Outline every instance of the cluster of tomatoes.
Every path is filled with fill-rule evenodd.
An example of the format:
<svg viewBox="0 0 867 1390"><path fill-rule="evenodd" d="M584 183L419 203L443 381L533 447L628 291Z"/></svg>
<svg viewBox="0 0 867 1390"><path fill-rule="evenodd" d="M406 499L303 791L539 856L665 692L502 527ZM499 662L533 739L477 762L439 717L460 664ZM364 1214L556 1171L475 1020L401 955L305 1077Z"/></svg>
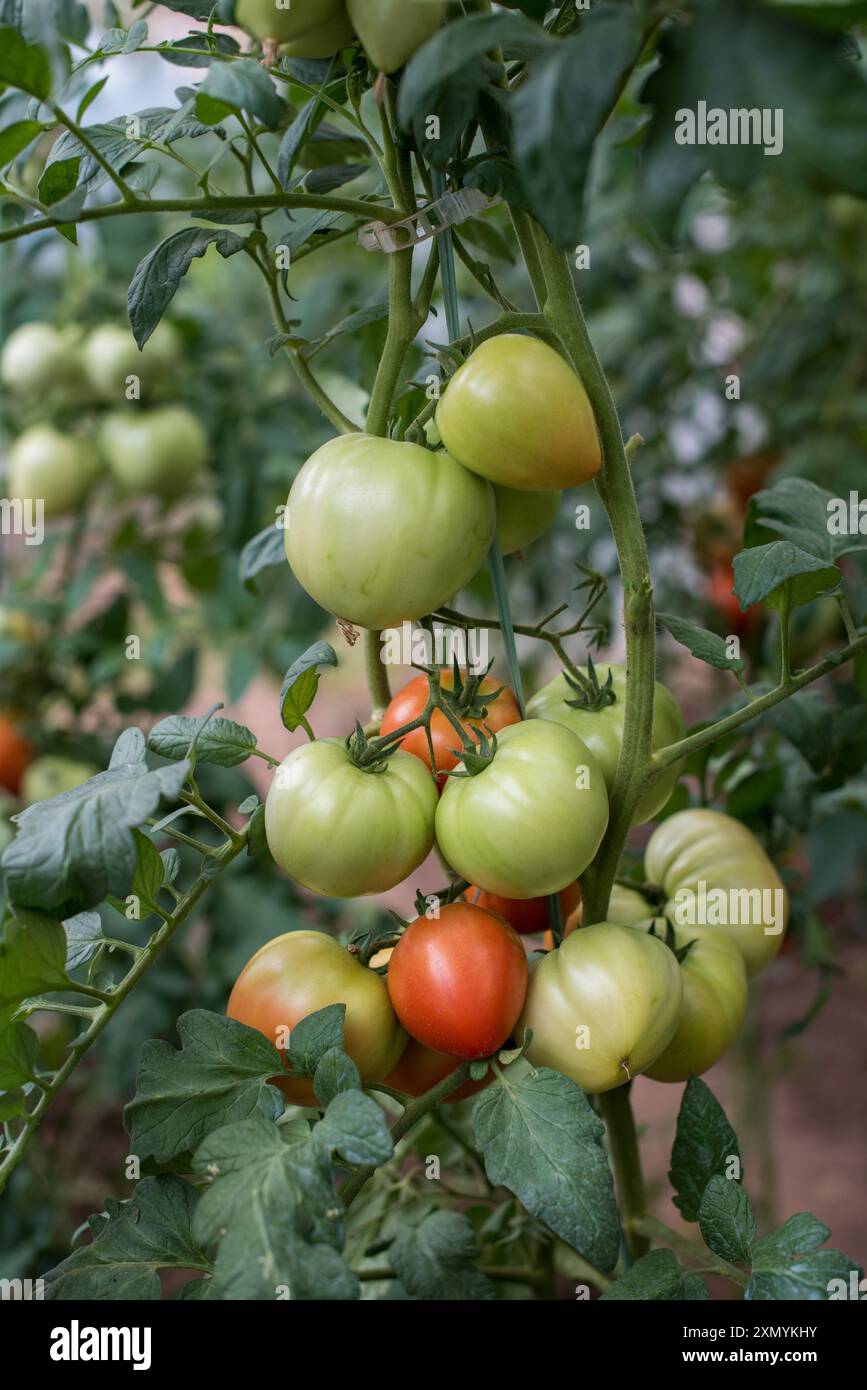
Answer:
<svg viewBox="0 0 867 1390"><path fill-rule="evenodd" d="M271 0L232 0L221 8L220 17L238 25L255 38L272 46L279 46L280 53L293 58L326 58L360 38L374 68L389 73L398 70L441 24L447 9L447 0L296 0L290 5Z"/></svg>
<svg viewBox="0 0 867 1390"><path fill-rule="evenodd" d="M559 675L530 699L525 717L508 687L446 671L419 675L393 698L381 723L380 740L323 738L294 749L276 771L265 805L266 837L274 860L307 889L338 898L386 891L411 875L435 845L456 876L471 885L460 901L441 900L406 926L393 948L367 963L316 931L291 933L266 945L243 970L229 1000L229 1014L283 1045L301 1018L331 1003L346 1004L346 1047L364 1079L419 1095L466 1061L482 1061L531 1030L526 1056L532 1064L552 1066L592 1093L607 1090L642 1072L666 1081L705 1071L731 1044L744 1018L747 976L776 954L782 935L764 930L763 891L784 890L774 868L749 830L713 811L687 811L664 820L649 841L645 870L658 895L616 888L605 924L581 927L578 879L595 858L608 826L609 804L623 740L626 671L616 665L599 672L591 665ZM332 441L307 460L289 494L286 551L292 570L309 593L337 615L374 629L432 613L472 576L490 544L500 505L492 484L521 498L588 481L601 464L593 414L579 379L549 346L519 334L482 343L450 379L435 416L444 451L357 433ZM698 890L701 883L746 892L749 909L737 925L672 928L681 889ZM656 683L652 747L666 748L684 737L683 717L668 688ZM633 823L653 819L669 799L681 769L677 762L645 787ZM562 943L529 960L521 936L543 930L555 894L567 926ZM315 1103L310 1081L286 1075L279 1083L295 1103ZM450 1096L457 1100L486 1081L471 1080ZM409 575L400 560L409 548L418 557ZM400 545L393 533L400 506Z"/></svg>
<svg viewBox="0 0 867 1390"><path fill-rule="evenodd" d="M0 357L0 379L23 416L43 415L20 431L9 452L5 491L11 499L42 499L46 520L79 511L105 466L118 492L125 494L148 494L170 500L186 490L207 459L207 439L201 423L187 407L179 403L149 404L152 392L169 389L183 356L179 332L167 321L159 325L140 353L129 330L108 322L84 334L75 327L59 329L47 322L33 321L20 326L7 339ZM104 413L99 420L91 410L73 429L55 426L50 417L80 410L83 402ZM131 377L141 386L134 399L127 398Z"/></svg>

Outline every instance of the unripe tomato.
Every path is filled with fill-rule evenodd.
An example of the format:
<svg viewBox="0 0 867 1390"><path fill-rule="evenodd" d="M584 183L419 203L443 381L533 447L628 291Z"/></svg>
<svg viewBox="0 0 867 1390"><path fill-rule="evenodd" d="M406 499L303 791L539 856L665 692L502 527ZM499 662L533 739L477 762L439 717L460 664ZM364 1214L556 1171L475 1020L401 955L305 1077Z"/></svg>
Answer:
<svg viewBox="0 0 867 1390"><path fill-rule="evenodd" d="M181 355L181 342L179 333L170 322L163 320L140 351L128 328L109 323L98 326L89 335L83 348L83 366L91 387L100 400L118 404L124 401L128 376L140 377L145 393L152 383L165 379L176 367Z"/></svg>
<svg viewBox="0 0 867 1390"><path fill-rule="evenodd" d="M502 729L493 758L482 771L470 777L450 777L436 812L436 838L445 858L459 875L485 890L507 898L535 898L561 891L578 878L596 854L608 824L608 800L602 770L584 743L562 725L542 720L528 720Z"/></svg>
<svg viewBox="0 0 867 1390"><path fill-rule="evenodd" d="M79 335L75 328L57 329L51 323L37 321L23 324L9 335L0 356L0 379L12 398L19 397L25 400L67 398L80 383L80 370L78 357Z"/></svg>
<svg viewBox="0 0 867 1390"><path fill-rule="evenodd" d="M27 804L43 801L75 789L99 773L101 769L91 762L47 754L34 760L25 770L21 783L21 798Z"/></svg>
<svg viewBox="0 0 867 1390"><path fill-rule="evenodd" d="M508 898L483 891L471 885L464 894L465 899L472 904L503 917L521 936L545 931L549 921L547 896L522 900ZM574 882L559 894L561 917L565 924L576 911L581 899L580 883Z"/></svg>
<svg viewBox="0 0 867 1390"><path fill-rule="evenodd" d="M308 743L293 750L276 771L266 799L265 818L266 838L273 857L282 868L306 888L332 897L353 897L386 891L407 877L425 859L432 846L437 790L429 773L419 760L398 750L375 770L362 770L352 762L344 739L330 738Z"/></svg>
<svg viewBox="0 0 867 1390"><path fill-rule="evenodd" d="M234 985L227 1006L227 1016L258 1030L282 1052L291 1040L291 1030L305 1017L333 1004L345 1003L344 1051L353 1059L364 1082L381 1080L396 1063L408 1040L391 1007L385 979L363 965L333 938L319 932L306 930L287 933L267 943L247 963ZM296 1105L318 1104L310 1079L272 1078L289 1100Z"/></svg>
<svg viewBox="0 0 867 1390"><path fill-rule="evenodd" d="M665 1049L645 1072L651 1079L662 1082L678 1082L705 1072L729 1050L741 1029L748 1002L747 976L743 959L736 945L720 933L695 935L691 928L677 928L674 934L676 948L682 949L690 940L693 944L680 964L683 993L682 1005L674 1036ZM664 923L657 918L656 931L661 938L664 934Z"/></svg>
<svg viewBox="0 0 867 1390"><path fill-rule="evenodd" d="M326 23L306 32L297 38L280 45L280 53L285 56L310 59L328 57L355 41L355 33L347 15L342 11Z"/></svg>
<svg viewBox="0 0 867 1390"><path fill-rule="evenodd" d="M305 461L289 493L285 545L288 561L301 586L322 606L338 616L365 627L381 629L422 617L436 610L472 578L487 554L494 531L494 502L490 487L443 452L433 453L417 445L356 433L332 439Z"/></svg>
<svg viewBox="0 0 867 1390"><path fill-rule="evenodd" d="M30 644L36 641L38 633L38 626L26 610L13 607L12 605L0 605L0 638L10 638L23 644Z"/></svg>
<svg viewBox="0 0 867 1390"><path fill-rule="evenodd" d="M386 735L419 717L425 708L429 694L429 678L423 673L413 679L394 696L387 708L379 732ZM495 732L510 724L520 722L521 715L513 692L490 676L484 678L479 687L479 696L499 690L501 694L485 708L485 715L473 719L473 725ZM457 732L443 712L438 709L433 712L430 723L430 732L438 773L438 785L442 788L447 780L445 773L456 766L459 759L459 738ZM430 750L426 730L420 727L406 735L399 744L402 749L418 758L431 770ZM440 672L441 687L450 690L454 688L454 676L451 670L445 669ZM461 720L463 729L478 743L478 734L469 721Z"/></svg>
<svg viewBox="0 0 867 1390"><path fill-rule="evenodd" d="M526 1056L533 1065L553 1067L593 1094L613 1089L648 1068L672 1041L680 1014L683 989L677 958L661 941L634 929L607 922L574 931L558 948L534 963L517 1037L528 1027L534 1032Z"/></svg>
<svg viewBox="0 0 867 1390"><path fill-rule="evenodd" d="M412 1037L425 1046L464 1060L481 1059L495 1053L510 1035L523 1006L527 985L527 960L520 938L507 923L480 909L460 902L442 907L438 919L419 918L410 923L394 949L388 968L388 991L397 1016Z"/></svg>
<svg viewBox="0 0 867 1390"><path fill-rule="evenodd" d="M291 0L291 4L278 5L277 0L235 0L234 23L259 40L271 38L286 42L296 39L331 22L344 11L344 0Z"/></svg>
<svg viewBox="0 0 867 1390"><path fill-rule="evenodd" d="M562 496L562 491L523 491L495 484L493 488L496 504L496 529L502 555L524 550L547 530L556 515Z"/></svg>
<svg viewBox="0 0 867 1390"><path fill-rule="evenodd" d="M610 670L613 702L595 709L575 708L570 702L579 699L562 672L531 698L527 706L528 717L555 721L577 734L590 749L601 767L609 796L613 788L622 744L626 699L626 667L614 664L600 668L600 684L605 685ZM652 748L655 752L685 737L685 725L679 708L670 691L661 682L655 682ZM640 798L633 820L635 826L654 817L667 803L678 780L683 764L679 761L663 773Z"/></svg>
<svg viewBox="0 0 867 1390"><path fill-rule="evenodd" d="M16 796L18 795L23 775L33 755L33 750L29 742L8 717L0 715L0 785Z"/></svg>
<svg viewBox="0 0 867 1390"><path fill-rule="evenodd" d="M575 486L589 481L601 467L601 454L593 412L582 382L556 351L540 340L517 334L504 334L482 342L449 381L436 413L436 422L447 450L466 467L496 483L524 490L553 489Z"/></svg>
<svg viewBox="0 0 867 1390"><path fill-rule="evenodd" d="M453 1072L461 1063L456 1057L432 1050L411 1038L396 1065L385 1079L385 1084L408 1095L416 1097L424 1094ZM481 1081L468 1080L447 1097L443 1104L451 1104L469 1097L484 1089L491 1083L493 1077L490 1070Z"/></svg>
<svg viewBox="0 0 867 1390"><path fill-rule="evenodd" d="M772 960L781 947L789 911L788 894L776 869L751 831L733 818L716 811L701 808L682 811L668 818L654 832L645 850L645 870L648 880L661 886L667 898L664 912L676 927L686 927L698 937L707 934L728 936L740 949L749 976L758 972ZM779 912L780 931L771 918ZM705 917L703 922L688 920L692 915ZM704 906L700 893L704 883Z"/></svg>
<svg viewBox="0 0 867 1390"><path fill-rule="evenodd" d="M100 443L111 473L125 491L132 494L151 493L167 499L175 497L186 490L194 476L204 465L207 454L207 437L199 419L183 405L170 405L146 409L132 407L110 413L104 420L100 434Z"/></svg>
<svg viewBox="0 0 867 1390"><path fill-rule="evenodd" d="M99 470L98 456L91 445L83 439L62 434L49 425L33 425L17 438L9 452L8 488L12 499L41 499L44 504L44 515L49 518L63 515L78 509L95 480Z"/></svg>
<svg viewBox="0 0 867 1390"><path fill-rule="evenodd" d="M606 920L618 925L629 926L644 922L649 926L652 915L651 905L640 892L615 883L611 891ZM583 906L580 899L569 914L564 916L564 938L583 925ZM553 933L549 930L545 932L544 942L545 950L554 950Z"/></svg>
<svg viewBox="0 0 867 1390"><path fill-rule="evenodd" d="M440 25L447 9L446 0L347 0L347 8L354 27L374 68L391 73L402 67L418 48L422 46Z"/></svg>

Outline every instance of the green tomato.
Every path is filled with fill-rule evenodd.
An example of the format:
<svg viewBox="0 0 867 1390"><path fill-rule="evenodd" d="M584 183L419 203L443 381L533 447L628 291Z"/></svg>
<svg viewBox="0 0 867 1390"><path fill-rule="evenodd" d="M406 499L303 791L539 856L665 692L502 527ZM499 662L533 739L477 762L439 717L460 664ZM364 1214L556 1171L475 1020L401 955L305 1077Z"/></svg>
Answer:
<svg viewBox="0 0 867 1390"><path fill-rule="evenodd" d="M21 798L28 805L46 800L76 789L102 770L91 762L47 754L34 760L24 772L21 785Z"/></svg>
<svg viewBox="0 0 867 1390"><path fill-rule="evenodd" d="M8 482L9 494L12 499L42 499L45 517L54 517L77 511L99 473L98 454L86 440L60 432L48 425L33 425L18 437L9 452Z"/></svg>
<svg viewBox="0 0 867 1390"><path fill-rule="evenodd" d="M233 22L253 37L260 40L270 38L285 42L289 42L320 28L339 17L344 9L344 0L282 0L236 0Z"/></svg>
<svg viewBox="0 0 867 1390"><path fill-rule="evenodd" d="M568 364L546 343L524 335L504 334L482 342L449 381L436 412L436 422L447 450L466 467L496 483L522 490L552 490L584 484L595 475L601 464L601 452L593 412L583 384Z"/></svg>
<svg viewBox="0 0 867 1390"><path fill-rule="evenodd" d="M418 48L422 46L441 24L447 8L445 0L346 0L349 16L374 68L391 73L402 67Z"/></svg>
<svg viewBox="0 0 867 1390"><path fill-rule="evenodd" d="M355 33L349 19L345 13L341 12L326 23L312 30L305 32L302 36L281 45L280 52L287 57L306 58L311 59L328 57L355 41Z"/></svg>
<svg viewBox="0 0 867 1390"><path fill-rule="evenodd" d="M754 835L739 822L719 812L707 809L690 809L671 816L655 830L645 850L645 873L650 882L660 885L667 899L664 912L676 927L686 927L697 936L721 934L731 939L741 952L749 976L759 973L776 955L781 947L789 912L788 895L779 874Z"/></svg>
<svg viewBox="0 0 867 1390"><path fill-rule="evenodd" d="M382 629L425 616L442 605L474 576L489 550L494 528L494 500L490 487L444 453L433 453L417 445L355 433L331 440L306 460L289 493L285 534L286 557L299 583L320 605L340 617L371 629Z"/></svg>
<svg viewBox="0 0 867 1390"><path fill-rule="evenodd" d="M398 750L377 771L363 771L352 762L344 739L330 738L311 742L293 750L278 768L266 799L265 818L266 839L273 857L284 870L305 887L322 894L342 898L384 892L399 883L417 868L432 848L438 788L421 760Z"/></svg>
<svg viewBox="0 0 867 1390"><path fill-rule="evenodd" d="M502 555L524 550L547 530L556 515L562 496L562 491L523 491L494 484L493 488L496 504L496 529Z"/></svg>
<svg viewBox="0 0 867 1390"><path fill-rule="evenodd" d="M266 943L249 961L237 979L227 1004L227 1016L259 1031L283 1053L296 1025L311 1014L334 1004L345 1004L344 1044L346 1053L353 1059L365 1083L381 1080L394 1067L407 1044L407 1035L400 1025L391 1005L385 979L364 965L335 940L321 932L304 930L289 932ZM292 1104L319 1105L310 1080L285 1076L273 1079Z"/></svg>
<svg viewBox="0 0 867 1390"><path fill-rule="evenodd" d="M181 355L181 341L178 332L171 323L162 320L140 352L130 330L114 324L104 324L94 329L87 338L83 351L83 366L91 387L100 400L117 403L124 401L128 376L138 376L147 390L153 382L167 378L177 366Z"/></svg>
<svg viewBox="0 0 867 1390"><path fill-rule="evenodd" d="M563 673L557 676L531 698L527 706L528 716L557 722L572 730L588 745L602 768L609 794L613 789L623 736L626 689L626 668L618 665L600 667L600 683L605 690L607 683L607 671L611 673L610 690L615 700L596 709L576 708L570 703L580 698ZM677 703L668 688L658 682L655 686L652 747L656 751L682 739L685 734L684 722ZM666 770L640 797L632 824L637 825L653 818L668 802L680 775L683 763L679 761Z"/></svg>
<svg viewBox="0 0 867 1390"><path fill-rule="evenodd" d="M172 498L184 492L197 472L203 467L207 454L207 437L199 420L185 406L171 405L152 409L131 408L110 413L103 422L100 433L100 445L112 474L123 490L132 494L152 493L165 498Z"/></svg>
<svg viewBox="0 0 867 1390"><path fill-rule="evenodd" d="M526 1055L533 1065L553 1067L593 1094L614 1089L649 1068L673 1039L680 1016L683 988L676 956L660 940L631 928L607 922L577 930L533 966L524 1009L514 1036L521 1037L526 1027L534 1034Z"/></svg>
<svg viewBox="0 0 867 1390"><path fill-rule="evenodd" d="M27 401L47 399L67 399L81 386L81 376L79 355L80 335L76 328L58 329L48 322L25 323L10 334L0 356L0 379L12 398L19 397Z"/></svg>
<svg viewBox="0 0 867 1390"><path fill-rule="evenodd" d="M704 1073L728 1051L739 1034L745 1016L748 999L747 976L743 958L735 943L720 933L696 935L688 927L674 930L674 943L678 951L692 942L680 965L683 993L682 1006L674 1036L665 1049L645 1072L651 1079L662 1082L679 1082ZM665 935L664 923L657 918L655 930L659 936Z"/></svg>
<svg viewBox="0 0 867 1390"><path fill-rule="evenodd" d="M578 737L559 725L543 721L522 721L498 731L495 755L483 770L469 777L450 776L437 809L435 834L442 853L455 871L481 890L511 899L528 899L559 892L574 881L594 859L608 824L608 802L603 774L591 752Z"/></svg>

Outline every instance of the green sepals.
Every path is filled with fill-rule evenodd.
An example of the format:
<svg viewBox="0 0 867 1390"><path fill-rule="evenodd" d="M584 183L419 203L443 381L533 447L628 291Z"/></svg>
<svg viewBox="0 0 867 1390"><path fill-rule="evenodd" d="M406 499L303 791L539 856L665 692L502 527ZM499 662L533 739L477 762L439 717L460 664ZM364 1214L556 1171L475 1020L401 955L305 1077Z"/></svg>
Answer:
<svg viewBox="0 0 867 1390"><path fill-rule="evenodd" d="M670 917L656 916L647 934L656 937L673 952L679 964L683 963L690 951L696 944L698 938L692 938L682 947L677 948L675 930ZM657 930L657 923L665 922L664 934Z"/></svg>
<svg viewBox="0 0 867 1390"><path fill-rule="evenodd" d="M379 742L368 738L358 720L356 720L354 732L346 738L345 745L352 761L360 770L370 773L379 773L386 770L388 760L400 747L399 741L385 747L378 746Z"/></svg>
<svg viewBox="0 0 867 1390"><path fill-rule="evenodd" d="M439 693L444 705L459 718L465 721L476 719L483 721L490 706L504 690L504 686L498 687L495 691L480 693L481 684L486 678L493 664L493 660L481 671L476 673L468 672L464 675L455 657L453 663L453 690L447 690L439 686Z"/></svg>
<svg viewBox="0 0 867 1390"><path fill-rule="evenodd" d="M615 703L617 698L613 688L613 669L609 667L607 680L601 685L593 658L588 652L588 676L578 681L568 672L563 672L567 683L576 696L575 700L566 700L567 706L581 710L597 711Z"/></svg>
<svg viewBox="0 0 867 1390"><path fill-rule="evenodd" d="M450 777L475 776L485 770L490 764L495 756L498 744L496 735L489 730L478 728L477 732L479 736L478 745L468 742L470 746L459 749L449 750L462 759L463 769L450 771L445 774ZM488 732L491 736L489 740Z"/></svg>

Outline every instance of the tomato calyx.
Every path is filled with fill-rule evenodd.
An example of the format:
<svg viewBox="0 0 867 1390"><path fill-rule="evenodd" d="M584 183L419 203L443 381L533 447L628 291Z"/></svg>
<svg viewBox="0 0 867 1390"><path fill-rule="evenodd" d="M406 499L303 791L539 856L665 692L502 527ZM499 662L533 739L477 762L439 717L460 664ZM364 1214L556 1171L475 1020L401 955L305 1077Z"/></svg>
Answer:
<svg viewBox="0 0 867 1390"><path fill-rule="evenodd" d="M609 667L607 680L601 685L592 657L588 652L588 672L586 676L582 674L576 677L564 670L564 679L577 698L565 700L567 706L581 710L598 711L616 703L617 697L613 688L613 669Z"/></svg>
<svg viewBox="0 0 867 1390"><path fill-rule="evenodd" d="M674 927L670 917L657 916L654 920L647 934L655 936L671 951L681 966L697 942L697 938L692 938L681 947L676 946L676 937ZM657 931L657 926L664 922L665 926L664 931Z"/></svg>
<svg viewBox="0 0 867 1390"><path fill-rule="evenodd" d="M393 741L393 735L382 739L369 739L357 719L354 730L346 739L345 745L351 761L360 770L367 773L380 773L386 770L387 761L399 748L399 742Z"/></svg>
<svg viewBox="0 0 867 1390"><path fill-rule="evenodd" d="M497 735L490 730L486 730L476 726L475 731L478 735L479 740L477 744L467 738L460 749L451 749L461 760L462 764L460 768L448 771L445 775L450 778L464 778L476 776L487 768L494 759L498 745Z"/></svg>

